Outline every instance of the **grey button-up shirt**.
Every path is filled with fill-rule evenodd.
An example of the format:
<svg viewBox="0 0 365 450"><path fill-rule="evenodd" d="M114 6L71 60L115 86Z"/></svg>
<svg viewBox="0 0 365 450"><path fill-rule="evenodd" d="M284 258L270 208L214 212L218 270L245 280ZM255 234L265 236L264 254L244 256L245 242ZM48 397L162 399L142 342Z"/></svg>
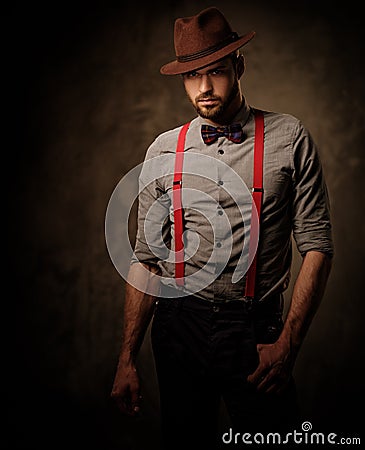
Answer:
<svg viewBox="0 0 365 450"><path fill-rule="evenodd" d="M184 290L209 301L241 300L244 296L246 272L251 260L248 254L252 205L253 162L255 123L253 109L245 103L232 122L241 122L244 132L244 139L241 144L233 143L223 136L211 145L205 145L201 136L201 125L207 122L199 116L192 120L186 137L182 189L182 202L184 210L185 280ZM256 298L262 301L274 294L283 292L289 285L292 253L291 242L292 234L301 255L312 249L332 255L333 251L328 194L317 148L308 130L292 115L264 111L265 134L264 143L263 198L257 258ZM160 266L164 284L175 286L174 273L174 257L171 252L174 248L174 221L172 195L176 145L181 127L177 127L158 136L148 149L140 177L140 186L137 235L132 263L137 261Z"/></svg>

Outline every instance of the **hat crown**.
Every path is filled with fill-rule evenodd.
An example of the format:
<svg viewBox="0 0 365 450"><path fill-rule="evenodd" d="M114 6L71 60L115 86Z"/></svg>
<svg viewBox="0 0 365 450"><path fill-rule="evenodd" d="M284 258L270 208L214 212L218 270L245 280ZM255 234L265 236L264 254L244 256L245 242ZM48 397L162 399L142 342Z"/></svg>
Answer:
<svg viewBox="0 0 365 450"><path fill-rule="evenodd" d="M177 19L175 22L174 33L175 52L177 57L196 54L208 49L212 48L229 39L233 38L233 34L237 36L232 30L229 24L221 12L215 6L202 11L197 15L189 17Z"/></svg>
<svg viewBox="0 0 365 450"><path fill-rule="evenodd" d="M185 73L207 66L227 56L249 42L255 35L254 30L242 36L238 36L237 32L233 32L230 25L222 13L215 7L209 7L194 16L176 19L174 29L174 43L176 55L176 60L163 65L160 69L161 74L168 75L173 75Z"/></svg>

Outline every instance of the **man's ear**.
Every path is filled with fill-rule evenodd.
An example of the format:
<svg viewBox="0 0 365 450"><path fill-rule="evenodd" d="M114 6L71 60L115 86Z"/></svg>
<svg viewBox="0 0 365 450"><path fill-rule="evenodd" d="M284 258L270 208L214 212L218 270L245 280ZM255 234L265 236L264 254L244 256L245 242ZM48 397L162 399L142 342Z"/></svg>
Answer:
<svg viewBox="0 0 365 450"><path fill-rule="evenodd" d="M245 60L243 55L241 54L240 54L237 59L236 65L237 69L237 76L239 80L242 76L245 70Z"/></svg>

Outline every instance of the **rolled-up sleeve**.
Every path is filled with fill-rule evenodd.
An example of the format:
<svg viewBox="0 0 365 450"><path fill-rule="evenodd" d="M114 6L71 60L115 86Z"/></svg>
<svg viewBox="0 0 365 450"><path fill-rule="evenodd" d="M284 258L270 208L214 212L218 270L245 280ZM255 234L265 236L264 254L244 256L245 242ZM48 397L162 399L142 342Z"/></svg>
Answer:
<svg viewBox="0 0 365 450"><path fill-rule="evenodd" d="M332 256L334 252L330 211L330 204L328 191L317 147L307 129L299 122L298 123L293 134L293 181L294 187L293 191L292 212L293 234L298 250L302 255L312 250L318 251Z"/></svg>
<svg viewBox="0 0 365 450"><path fill-rule="evenodd" d="M160 178L162 171L160 158L156 158L156 142L148 148L139 178L138 212L137 215L137 229L134 250L131 260L131 264L138 262L147 264L156 265L162 260L167 260L169 253L169 215L171 199L164 191Z"/></svg>

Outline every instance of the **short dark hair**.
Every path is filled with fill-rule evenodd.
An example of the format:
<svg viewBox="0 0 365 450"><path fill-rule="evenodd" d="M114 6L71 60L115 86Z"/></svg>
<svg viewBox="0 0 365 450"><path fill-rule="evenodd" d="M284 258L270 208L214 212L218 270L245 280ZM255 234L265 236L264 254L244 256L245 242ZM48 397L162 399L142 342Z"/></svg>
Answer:
<svg viewBox="0 0 365 450"><path fill-rule="evenodd" d="M236 70L237 68L237 64L239 60L241 57L244 58L243 54L241 53L239 49L233 52L228 55L230 58L233 64L234 69Z"/></svg>

